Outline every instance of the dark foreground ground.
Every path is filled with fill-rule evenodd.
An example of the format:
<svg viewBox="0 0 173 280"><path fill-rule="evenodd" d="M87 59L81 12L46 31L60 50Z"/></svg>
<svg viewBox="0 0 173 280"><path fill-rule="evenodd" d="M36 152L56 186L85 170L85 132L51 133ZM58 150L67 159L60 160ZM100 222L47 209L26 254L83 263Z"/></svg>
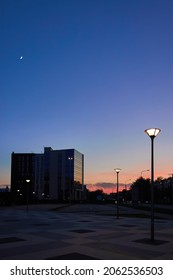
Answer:
<svg viewBox="0 0 173 280"><path fill-rule="evenodd" d="M150 213L147 211L138 210L120 207L120 216L118 220L116 217L116 205L85 204L69 205L29 205L28 212L26 206L4 207L0 208L0 259L23 260L27 259L32 260L59 259L64 260L69 259L103 259L117 260L127 259L164 259L173 259L173 216L155 213L155 243L150 243Z"/></svg>

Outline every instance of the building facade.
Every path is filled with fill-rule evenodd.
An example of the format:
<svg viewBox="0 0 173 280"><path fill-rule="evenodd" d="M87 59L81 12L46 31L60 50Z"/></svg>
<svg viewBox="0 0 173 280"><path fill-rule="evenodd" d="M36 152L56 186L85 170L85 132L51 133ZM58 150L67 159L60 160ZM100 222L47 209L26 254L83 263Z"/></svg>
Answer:
<svg viewBox="0 0 173 280"><path fill-rule="evenodd" d="M50 147L44 147L44 153L39 154L31 153L12 153L11 164L11 191L15 201L30 200L28 201L41 200L75 201L85 200L86 193L86 189L84 185L84 155L78 151L74 149L54 150Z"/></svg>

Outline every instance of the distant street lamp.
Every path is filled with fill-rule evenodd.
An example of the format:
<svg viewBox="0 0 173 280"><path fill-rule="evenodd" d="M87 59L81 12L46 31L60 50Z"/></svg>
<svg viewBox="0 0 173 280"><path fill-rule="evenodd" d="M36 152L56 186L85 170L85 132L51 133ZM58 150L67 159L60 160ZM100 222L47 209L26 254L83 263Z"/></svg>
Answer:
<svg viewBox="0 0 173 280"><path fill-rule="evenodd" d="M130 181L132 179L127 179L125 182L125 191L126 189L126 182Z"/></svg>
<svg viewBox="0 0 173 280"><path fill-rule="evenodd" d="M29 207L29 187L30 179L26 179L26 185L27 183L26 188L26 209L28 213Z"/></svg>
<svg viewBox="0 0 173 280"><path fill-rule="evenodd" d="M150 170L149 169L141 171L141 178L142 176L143 171L144 172L148 172Z"/></svg>
<svg viewBox="0 0 173 280"><path fill-rule="evenodd" d="M118 182L119 176L119 172L122 170L119 168L115 168L117 169L113 169L116 171L117 175L117 219L119 219L119 180Z"/></svg>
<svg viewBox="0 0 173 280"><path fill-rule="evenodd" d="M144 131L151 139L151 242L154 242L154 139L158 134L161 130L158 128L150 128L152 129L147 129Z"/></svg>

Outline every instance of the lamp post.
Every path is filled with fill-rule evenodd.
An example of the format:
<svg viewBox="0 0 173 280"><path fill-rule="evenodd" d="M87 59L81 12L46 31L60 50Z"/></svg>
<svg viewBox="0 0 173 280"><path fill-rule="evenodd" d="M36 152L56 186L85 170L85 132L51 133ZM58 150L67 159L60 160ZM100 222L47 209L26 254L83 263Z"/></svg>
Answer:
<svg viewBox="0 0 173 280"><path fill-rule="evenodd" d="M28 186L30 182L30 179L26 179L26 185L27 183L26 188L26 209L28 213L29 207L29 191Z"/></svg>
<svg viewBox="0 0 173 280"><path fill-rule="evenodd" d="M127 179L126 181L125 179L125 185L124 192L125 190L124 195L123 203L125 201L126 204L127 202L127 197L128 199L127 190L126 182L131 181L131 179Z"/></svg>
<svg viewBox="0 0 173 280"><path fill-rule="evenodd" d="M151 242L154 242L154 139L158 134L161 130L158 128L150 128L152 129L147 129L144 131L151 139Z"/></svg>
<svg viewBox="0 0 173 280"><path fill-rule="evenodd" d="M127 179L125 182L125 191L126 189L126 182L131 180L132 179Z"/></svg>
<svg viewBox="0 0 173 280"><path fill-rule="evenodd" d="M117 169L113 169L116 171L117 175L117 219L119 219L119 173L121 169L119 168L115 168Z"/></svg>
<svg viewBox="0 0 173 280"><path fill-rule="evenodd" d="M148 172L150 170L149 169L141 171L141 178L142 176L143 171L144 172Z"/></svg>

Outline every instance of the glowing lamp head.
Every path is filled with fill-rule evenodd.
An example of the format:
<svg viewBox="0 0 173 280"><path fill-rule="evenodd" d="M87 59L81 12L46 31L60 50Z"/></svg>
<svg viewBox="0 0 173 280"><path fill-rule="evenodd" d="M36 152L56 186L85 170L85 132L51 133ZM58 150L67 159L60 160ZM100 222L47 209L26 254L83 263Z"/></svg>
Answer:
<svg viewBox="0 0 173 280"><path fill-rule="evenodd" d="M117 171L115 172L118 173L122 170L119 168L117 168L113 170Z"/></svg>
<svg viewBox="0 0 173 280"><path fill-rule="evenodd" d="M158 128L149 128L151 129L147 129L143 132L147 133L148 136L152 138L156 137L161 130Z"/></svg>

